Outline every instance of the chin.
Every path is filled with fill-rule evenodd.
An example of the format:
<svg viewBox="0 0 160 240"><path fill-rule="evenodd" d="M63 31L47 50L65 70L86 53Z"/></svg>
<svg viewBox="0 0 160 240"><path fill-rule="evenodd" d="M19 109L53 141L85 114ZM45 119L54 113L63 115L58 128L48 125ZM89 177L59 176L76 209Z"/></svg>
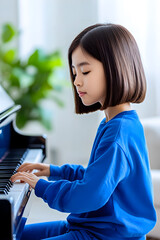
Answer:
<svg viewBox="0 0 160 240"><path fill-rule="evenodd" d="M88 106L94 105L94 104L98 102L86 102L82 101L83 105Z"/></svg>

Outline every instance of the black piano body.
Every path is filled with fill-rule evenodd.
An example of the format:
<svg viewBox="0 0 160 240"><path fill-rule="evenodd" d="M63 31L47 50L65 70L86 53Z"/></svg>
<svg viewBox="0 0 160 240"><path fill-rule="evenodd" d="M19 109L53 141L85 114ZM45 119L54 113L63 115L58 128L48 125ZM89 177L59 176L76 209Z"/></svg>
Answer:
<svg viewBox="0 0 160 240"><path fill-rule="evenodd" d="M15 105L11 98L7 94L0 85L0 240L18 240L24 225L25 224L23 215L31 192L29 185L25 183L16 182L12 184L10 178L16 171L20 165L24 162L43 162L46 156L46 136L28 136L22 133L16 126L15 122L16 112L20 109L20 105Z"/></svg>

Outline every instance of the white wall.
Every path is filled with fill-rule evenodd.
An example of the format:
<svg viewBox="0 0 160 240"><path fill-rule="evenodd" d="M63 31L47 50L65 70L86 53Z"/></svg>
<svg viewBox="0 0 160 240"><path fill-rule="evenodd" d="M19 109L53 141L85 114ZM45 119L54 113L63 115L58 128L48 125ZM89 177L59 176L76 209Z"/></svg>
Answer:
<svg viewBox="0 0 160 240"><path fill-rule="evenodd" d="M18 11L17 4L18 4L17 0L11 0L13 1L7 0L0 0L0 26L4 23L8 22L12 22L13 24L17 26L18 22Z"/></svg>

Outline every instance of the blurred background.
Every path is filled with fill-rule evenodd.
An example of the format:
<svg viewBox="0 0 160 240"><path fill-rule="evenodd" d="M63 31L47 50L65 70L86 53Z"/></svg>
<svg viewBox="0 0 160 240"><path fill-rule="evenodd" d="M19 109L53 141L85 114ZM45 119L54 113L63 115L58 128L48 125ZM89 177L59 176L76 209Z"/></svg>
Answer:
<svg viewBox="0 0 160 240"><path fill-rule="evenodd" d="M18 60L16 63L16 73L14 76L15 86L12 88L18 87L17 94L23 90L31 84L33 79L30 80L28 72L24 74L24 68L28 71L37 71L35 60L42 56L43 61L50 61L55 64L55 54L50 54L57 52L61 57L56 61L61 61L60 67L55 70L57 74L53 76L55 85L50 88L50 95L56 90L56 96L52 97L45 96L41 98L40 104L46 112L43 110L43 121L37 120L31 120L26 122L21 130L29 134L39 134L46 133L48 137L48 161L52 163L60 165L65 163L84 164L88 162L92 145L98 124L104 116L102 112L98 112L80 116L74 113L74 105L72 89L70 83L70 79L67 58L67 53L70 43L78 33L88 26L99 22L104 23L116 23L125 26L134 36L138 44L144 66L148 87L146 99L142 104L133 106L137 111L141 119L160 115L160 96L159 92L160 88L160 28L160 16L159 14L160 4L159 0L81 0L0 0L0 30L1 36L4 29L4 24L10 23L18 32L18 37L14 38L11 44L12 48L16 48L18 57L22 61L27 62L27 65L20 66ZM47 119L47 113L51 120L51 126L47 128L44 119ZM22 73L17 75L17 67L19 72L23 69L23 84L21 83L22 79ZM0 50L2 53L5 48L1 41ZM61 87L57 84L58 79L63 83ZM35 50L41 48L47 57L41 52ZM0 81L4 81L2 73ZM25 104L27 109L30 103ZM48 79L52 82L50 74ZM40 86L42 81L39 81ZM26 114L29 114L29 109Z"/></svg>

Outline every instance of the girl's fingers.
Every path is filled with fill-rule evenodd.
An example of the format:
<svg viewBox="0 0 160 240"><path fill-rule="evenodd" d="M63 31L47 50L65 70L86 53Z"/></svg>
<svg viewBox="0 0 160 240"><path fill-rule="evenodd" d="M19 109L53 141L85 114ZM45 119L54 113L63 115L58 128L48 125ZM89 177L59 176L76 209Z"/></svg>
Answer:
<svg viewBox="0 0 160 240"><path fill-rule="evenodd" d="M31 165L32 164L27 163L25 163L21 165L18 169L18 171L26 171L31 168L32 168Z"/></svg>
<svg viewBox="0 0 160 240"><path fill-rule="evenodd" d="M23 170L23 172L35 170L34 169L40 170L40 168L39 164L25 163L23 164L19 167L17 171L20 172L22 172Z"/></svg>
<svg viewBox="0 0 160 240"><path fill-rule="evenodd" d="M35 186L37 182L39 179L38 177L31 173L23 172L18 172L11 177L11 181L14 182L17 180L23 181L27 183L33 188L35 188Z"/></svg>
<svg viewBox="0 0 160 240"><path fill-rule="evenodd" d="M49 164L35 163L26 163L22 164L18 169L17 172L26 172L30 173L32 172L37 176L49 176L50 174L50 166Z"/></svg>

